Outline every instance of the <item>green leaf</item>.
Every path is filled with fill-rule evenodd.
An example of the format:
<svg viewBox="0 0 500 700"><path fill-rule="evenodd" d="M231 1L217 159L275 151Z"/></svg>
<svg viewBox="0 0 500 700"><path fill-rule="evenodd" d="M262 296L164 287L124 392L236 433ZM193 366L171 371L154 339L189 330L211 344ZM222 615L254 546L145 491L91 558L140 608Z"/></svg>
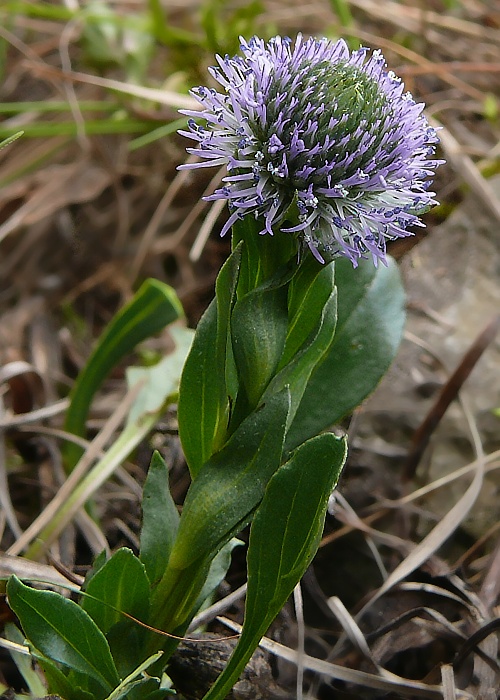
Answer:
<svg viewBox="0 0 500 700"><path fill-rule="evenodd" d="M192 612L194 616L224 579L231 563L232 553L235 547L243 545L242 541L236 538L232 538L217 554L211 562L209 571L201 592Z"/></svg>
<svg viewBox="0 0 500 700"><path fill-rule="evenodd" d="M277 392L282 390L285 386L289 387L291 398L291 405L288 420L287 429L292 422L308 384L309 379L316 366L322 361L331 346L334 336L337 318L337 295L335 287L323 308L320 319L315 335L311 334L308 341L285 367L274 376L264 394L263 400Z"/></svg>
<svg viewBox="0 0 500 700"><path fill-rule="evenodd" d="M280 362L280 369L288 363L309 338L310 335L316 331L322 315L324 307L331 295L334 287L334 264L322 265L312 255L305 257L300 265L296 275L292 278L289 288L288 302L289 324L284 352Z"/></svg>
<svg viewBox="0 0 500 700"><path fill-rule="evenodd" d="M45 656L52 660L93 678L107 694L119 683L118 674L112 658L108 644L103 634L88 614L75 603L51 591L36 590L24 585L17 577L13 576L9 579L7 590L10 606L20 620L24 631L29 641Z"/></svg>
<svg viewBox="0 0 500 700"><path fill-rule="evenodd" d="M218 551L239 531L248 523L254 510L262 498L268 481L280 465L285 429L289 407L289 392L286 390L273 397L247 418L234 433L224 448L206 463L189 489L185 502L176 539L165 574L154 591L152 598L152 615L155 625L165 630L179 634L191 618L209 572L210 562Z"/></svg>
<svg viewBox="0 0 500 700"><path fill-rule="evenodd" d="M309 565L317 549L323 529L328 500L338 481L347 455L347 444L345 438L339 438L331 433L325 433L310 440L295 451L289 461L278 470L269 483L264 499L255 516L251 531L248 556L249 580L247 595L247 616L258 616L259 607L266 599L277 613Z"/></svg>
<svg viewBox="0 0 500 700"><path fill-rule="evenodd" d="M81 607L93 620L103 633L107 634L111 627L125 619L123 613L130 615L142 621L146 621L149 613L149 582L144 566L131 550L122 547L96 572L85 587L85 595L81 602Z"/></svg>
<svg viewBox="0 0 500 700"><path fill-rule="evenodd" d="M10 653L12 658L24 680L30 692L33 697L42 696L46 695L46 690L39 676L33 667L31 657L23 653L10 649ZM22 645L24 644L24 635L14 624L7 622L4 628L4 634L6 639L12 642Z"/></svg>
<svg viewBox="0 0 500 700"><path fill-rule="evenodd" d="M156 694L161 680L157 678L140 678L148 668L157 662L162 657L162 652L158 652L148 658L134 669L106 699L107 700L135 700L151 698L152 694Z"/></svg>
<svg viewBox="0 0 500 700"><path fill-rule="evenodd" d="M160 454L156 450L152 457L146 480L144 485L142 502L143 518L140 541L140 559L144 565L147 574L152 587L160 580L166 569L176 536L179 522L179 515L169 489L169 473L167 465Z"/></svg>
<svg viewBox="0 0 500 700"><path fill-rule="evenodd" d="M287 287L281 285L277 287L258 288L251 291L236 302L231 319L231 330L234 355L240 381L244 388L250 410L256 407L271 378L277 369L284 347L288 329Z"/></svg>
<svg viewBox="0 0 500 700"><path fill-rule="evenodd" d="M65 700L97 700L95 696L79 686L71 679L50 660L35 650L31 650L33 655L42 669L47 680L49 692L58 695Z"/></svg>
<svg viewBox="0 0 500 700"><path fill-rule="evenodd" d="M84 697L91 696L93 700L102 698L102 688L101 684L89 675L80 672L73 669L71 669L67 675L68 682L74 687L79 688L85 693Z"/></svg>
<svg viewBox="0 0 500 700"><path fill-rule="evenodd" d="M214 455L203 467L198 476L189 489L184 505L176 541L169 562L169 567L184 569L197 560L216 552L242 526L246 523L250 514L262 498L268 481L280 464L286 422L290 400L288 390L271 397L242 423L222 450Z"/></svg>
<svg viewBox="0 0 500 700"><path fill-rule="evenodd" d="M231 343L230 321L232 312L236 299L236 289L240 272L240 266L242 250L241 244L233 252L220 271L215 284L217 311L217 349L218 367L225 367L225 400L229 400L227 420L228 419L231 402L235 399L239 386Z"/></svg>
<svg viewBox="0 0 500 700"><path fill-rule="evenodd" d="M155 678L143 678L128 683L117 695L110 696L106 700L137 700L166 700L166 698L174 693L159 687L160 681Z"/></svg>
<svg viewBox="0 0 500 700"><path fill-rule="evenodd" d="M243 630L235 650L222 674L203 700L222 700L236 681L268 627L280 610L309 565L317 549L323 528L328 499L338 479L346 457L346 441L327 433L310 440L299 448L288 462L276 472L270 481L264 498L255 515L251 529L248 556L248 582L245 617Z"/></svg>
<svg viewBox="0 0 500 700"><path fill-rule="evenodd" d="M234 297L241 252L238 248L228 259L220 271L216 286L217 297L212 302L199 322L190 353L187 357L181 379L178 410L179 433L185 457L194 480L202 466L224 442L229 418L230 403L228 399L235 387L227 386L227 380L233 377L227 364L233 361L228 355L229 315Z"/></svg>
<svg viewBox="0 0 500 700"><path fill-rule="evenodd" d="M387 370L397 351L403 332L405 317L404 306L405 298L397 266L390 258L388 266L374 267L372 261L362 261L355 270L347 259L338 259L335 264L336 285L338 290L338 319L334 340L326 357L313 372L287 437L287 449L291 449L334 424L360 404L374 389Z"/></svg>
<svg viewBox="0 0 500 700"><path fill-rule="evenodd" d="M157 641L158 637L150 630L127 618L123 618L123 620L112 626L106 635L107 640L120 677L123 678L129 675L138 664L148 656L147 644L154 639Z"/></svg>
<svg viewBox="0 0 500 700"><path fill-rule="evenodd" d="M181 304L172 288L156 280L149 279L144 282L131 301L116 314L101 336L86 365L77 379L70 396L71 403L66 415L65 430L79 436L85 435L85 421L94 395L109 372L127 353L131 352L138 343L162 330L167 325L183 315ZM72 469L82 454L82 448L69 442L65 452L65 461L68 469Z"/></svg>

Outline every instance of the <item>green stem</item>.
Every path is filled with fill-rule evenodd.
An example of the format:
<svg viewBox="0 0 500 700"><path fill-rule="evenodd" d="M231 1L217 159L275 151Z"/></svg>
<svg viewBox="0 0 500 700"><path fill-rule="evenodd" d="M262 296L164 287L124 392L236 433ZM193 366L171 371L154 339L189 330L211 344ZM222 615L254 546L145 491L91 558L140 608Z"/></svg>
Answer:
<svg viewBox="0 0 500 700"><path fill-rule="evenodd" d="M151 624L157 629L180 636L184 633L196 611L196 605L205 582L211 562L206 559L202 561L198 560L185 569L175 569L168 566L162 578L153 592L151 607ZM158 644L158 639L155 634L151 639L149 653L153 653L160 647L165 651L167 656L174 650L178 643L177 639L169 639L163 644Z"/></svg>
<svg viewBox="0 0 500 700"><path fill-rule="evenodd" d="M261 235L262 222L248 216L232 225L232 245L233 251L240 242L244 242L238 286L238 297L240 298L253 289L270 279L292 259L297 255L297 244L295 236L277 231L274 235L265 234Z"/></svg>

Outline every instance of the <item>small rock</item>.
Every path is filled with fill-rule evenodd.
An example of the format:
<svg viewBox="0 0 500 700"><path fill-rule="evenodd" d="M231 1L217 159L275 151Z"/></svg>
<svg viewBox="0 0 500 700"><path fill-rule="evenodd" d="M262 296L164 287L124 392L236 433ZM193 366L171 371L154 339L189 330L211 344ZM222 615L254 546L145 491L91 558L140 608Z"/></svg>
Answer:
<svg viewBox="0 0 500 700"><path fill-rule="evenodd" d="M237 643L237 639L227 639L223 640L212 634L205 634L195 641L186 641L180 644L169 663L168 672L177 690L188 700L197 700L203 697L224 669ZM226 696L227 700L292 700L289 696L275 683L267 655L263 650L257 649L230 693Z"/></svg>

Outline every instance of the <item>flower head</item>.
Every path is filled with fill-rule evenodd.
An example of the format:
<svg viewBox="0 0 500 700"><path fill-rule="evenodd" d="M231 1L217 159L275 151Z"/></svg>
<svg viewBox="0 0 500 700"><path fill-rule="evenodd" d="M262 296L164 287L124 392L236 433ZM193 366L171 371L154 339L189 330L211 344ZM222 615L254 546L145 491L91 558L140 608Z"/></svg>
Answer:
<svg viewBox="0 0 500 700"><path fill-rule="evenodd" d="M437 141L436 133L422 113L423 104L416 104L399 79L387 69L381 51L370 53L364 47L351 53L344 41L305 39L299 34L294 45L286 38L276 37L267 43L255 37L248 42L241 40L241 56L218 58L218 66L211 69L211 75L225 88L223 93L202 86L191 91L203 108L201 112L187 111L189 130L180 132L199 143L189 150L203 161L181 167L228 166L222 187L207 199L228 199L231 214L221 233L225 234L237 219L250 214L262 221L262 232L271 234L276 227L291 233L299 232L318 260L344 255L356 265L359 259L371 253L375 263L385 260L385 241L411 234L407 227L421 224L417 216L434 204L433 193L428 191L429 178L440 161L432 159ZM195 120L201 116L205 123L200 126Z"/></svg>

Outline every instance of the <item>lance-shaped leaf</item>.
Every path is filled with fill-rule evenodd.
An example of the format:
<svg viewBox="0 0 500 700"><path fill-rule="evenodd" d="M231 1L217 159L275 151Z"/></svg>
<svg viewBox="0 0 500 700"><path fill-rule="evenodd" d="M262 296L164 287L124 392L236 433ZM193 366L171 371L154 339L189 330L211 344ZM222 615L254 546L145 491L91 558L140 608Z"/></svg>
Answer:
<svg viewBox="0 0 500 700"><path fill-rule="evenodd" d="M230 539L248 523L254 510L261 500L270 477L280 466L286 425L290 402L289 391L285 390L272 397L262 405L239 426L222 450L214 455L203 467L188 491L179 525L177 537L164 575L153 592L151 614L154 624L167 631L182 634L185 624L192 616L208 575L211 561Z"/></svg>
<svg viewBox="0 0 500 700"><path fill-rule="evenodd" d="M284 367L310 338L319 325L324 307L331 295L334 288L334 264L322 265L312 256L306 256L301 263L297 272L290 282L288 294L288 308L289 320L285 348L280 361L280 369Z"/></svg>
<svg viewBox="0 0 500 700"><path fill-rule="evenodd" d="M112 626L125 620L124 613L128 614L142 621L146 621L149 613L149 582L144 566L131 550L122 547L93 575L85 588L86 595L82 599L81 608L88 613L104 634L108 632Z"/></svg>
<svg viewBox="0 0 500 700"><path fill-rule="evenodd" d="M228 353L229 333L229 318L233 303L238 275L241 250L239 247L225 263L219 274L216 286L216 296L199 322L190 353L187 357L181 379L178 410L179 432L185 457L194 480L202 466L223 443L225 437L229 416L230 404L229 397L237 390L233 385L235 373L231 369L232 356Z"/></svg>
<svg viewBox="0 0 500 700"><path fill-rule="evenodd" d="M86 584L81 606L92 618L106 636L119 673L121 677L128 675L136 665L146 657L145 642L151 634L140 622L147 623L149 618L150 602L150 584L143 564L128 548L121 548L100 568L94 574Z"/></svg>
<svg viewBox="0 0 500 700"><path fill-rule="evenodd" d="M42 669L48 685L49 692L58 695L65 700L97 700L96 696L79 686L74 677L70 678L53 662L32 647L32 654Z"/></svg>
<svg viewBox="0 0 500 700"><path fill-rule="evenodd" d="M9 579L7 590L10 606L18 617L28 640L46 657L95 680L107 695L120 681L108 644L103 634L88 614L77 604L52 591L35 590L25 585L14 576Z"/></svg>
<svg viewBox="0 0 500 700"><path fill-rule="evenodd" d="M223 672L203 700L223 700L235 682L270 624L282 607L309 565L317 549L323 529L328 499L338 479L346 457L346 441L328 432L303 444L270 480L265 496L254 517L251 529L248 556L248 581L246 607L243 630L235 650Z"/></svg>
<svg viewBox="0 0 500 700"><path fill-rule="evenodd" d="M218 551L240 527L248 521L249 516L263 497L268 481L280 465L285 429L290 402L289 391L284 390L270 398L253 412L238 428L221 451L216 454L205 464L190 488L185 501L175 544L169 560L169 568L185 569L194 562Z"/></svg>
<svg viewBox="0 0 500 700"><path fill-rule="evenodd" d="M179 521L179 515L169 489L169 470L161 455L156 450L152 457L143 491L142 507L143 513L143 520L140 539L140 558L145 567L151 586L155 585L161 578L166 569L177 532Z"/></svg>
<svg viewBox="0 0 500 700"><path fill-rule="evenodd" d="M232 343L236 365L241 384L244 388L247 401L250 408L256 407L262 395L279 364L285 344L288 326L287 288L283 283L276 287L258 288L250 291L235 304L231 320Z"/></svg>
<svg viewBox="0 0 500 700"><path fill-rule="evenodd" d="M299 406L311 374L327 353L332 343L335 331L337 316L337 296L335 287L323 307L320 319L314 332L310 335L309 339L286 366L272 378L263 396L263 400L287 386L289 387L291 398L291 405L287 427L291 424Z"/></svg>
<svg viewBox="0 0 500 700"><path fill-rule="evenodd" d="M405 320L404 304L405 298L398 269L393 260L388 259L388 266L374 267L371 261L361 261L359 267L354 269L348 260L340 259L335 262L335 279L338 292L338 320L333 342L325 358L313 371L287 437L287 449L291 449L337 422L357 406L372 392L387 370L395 355L401 339Z"/></svg>

